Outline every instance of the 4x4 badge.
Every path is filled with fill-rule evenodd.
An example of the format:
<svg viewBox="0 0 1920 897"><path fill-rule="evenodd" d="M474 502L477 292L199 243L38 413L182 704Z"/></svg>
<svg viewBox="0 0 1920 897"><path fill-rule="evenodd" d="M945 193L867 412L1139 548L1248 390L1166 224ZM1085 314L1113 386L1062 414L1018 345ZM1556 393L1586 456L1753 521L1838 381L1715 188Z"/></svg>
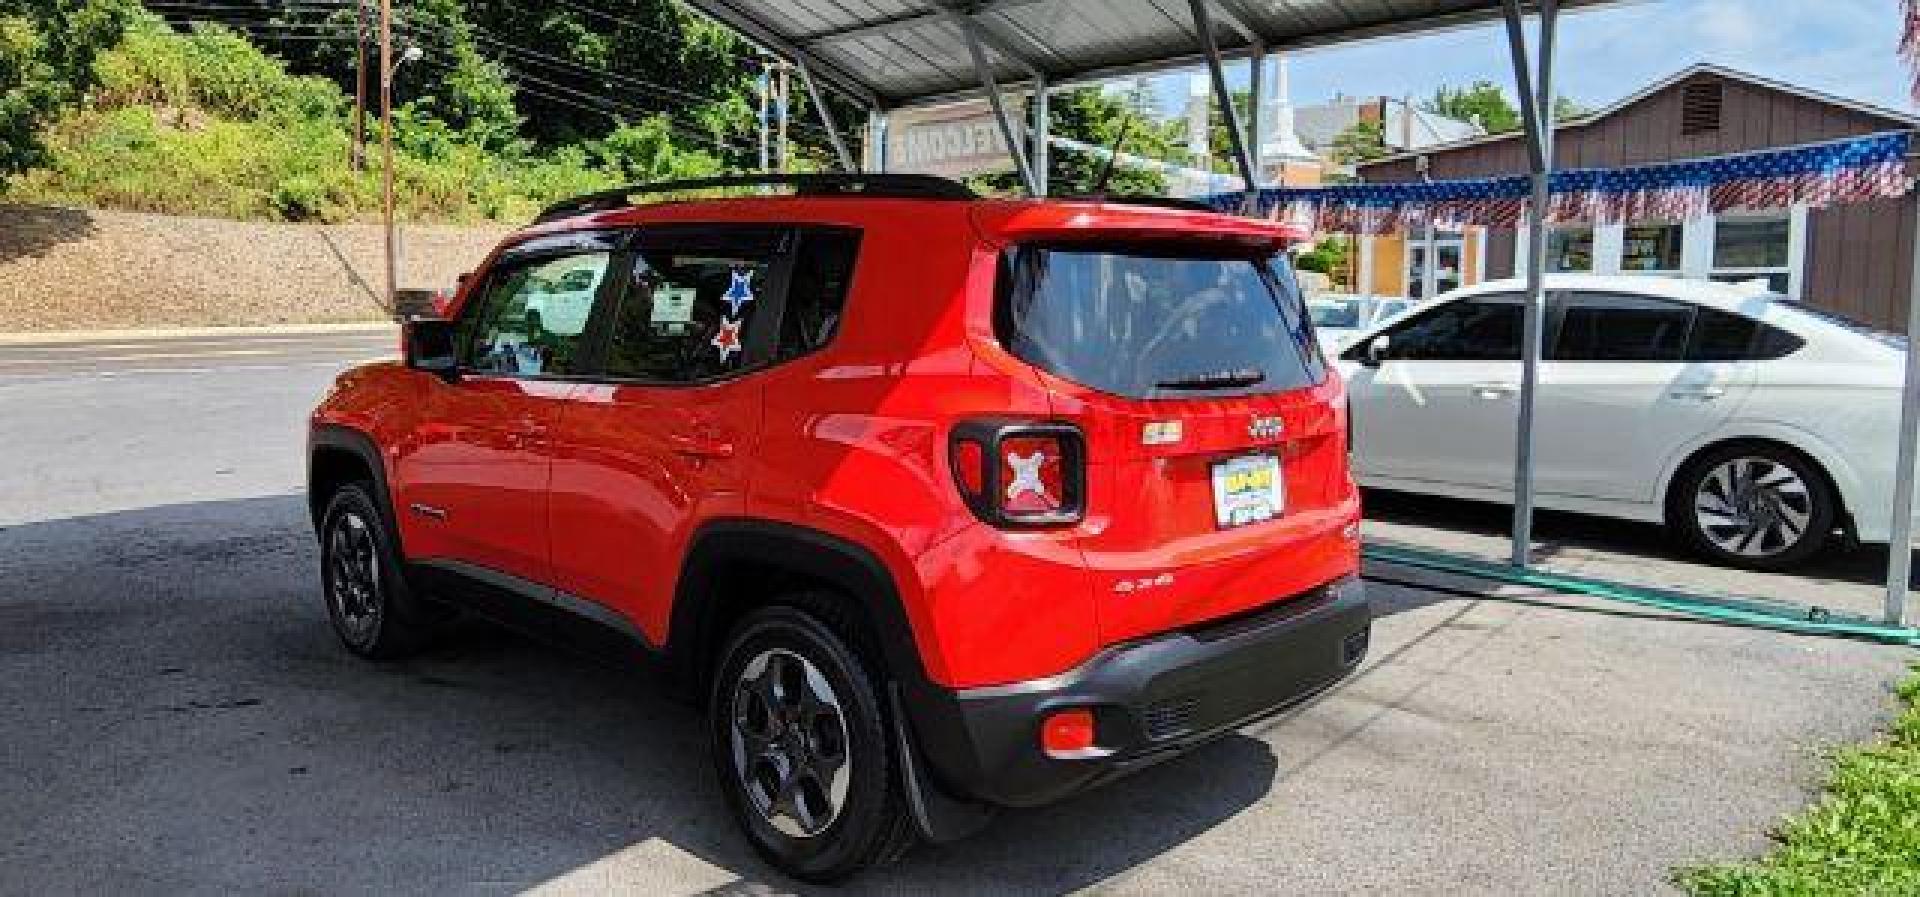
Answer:
<svg viewBox="0 0 1920 897"><path fill-rule="evenodd" d="M1283 419L1278 417L1256 417L1251 420L1249 426L1249 436L1254 439L1277 439L1284 434L1285 427Z"/></svg>

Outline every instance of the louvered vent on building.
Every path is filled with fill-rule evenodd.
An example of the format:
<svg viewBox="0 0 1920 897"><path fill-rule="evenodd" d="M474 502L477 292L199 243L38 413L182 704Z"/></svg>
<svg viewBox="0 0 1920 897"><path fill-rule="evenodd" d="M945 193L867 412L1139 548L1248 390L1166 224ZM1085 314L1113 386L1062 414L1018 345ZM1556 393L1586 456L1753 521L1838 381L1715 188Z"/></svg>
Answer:
<svg viewBox="0 0 1920 897"><path fill-rule="evenodd" d="M1681 132L1682 136L1691 136L1715 132L1721 128L1724 101L1723 86L1720 82L1701 82L1686 85L1683 90Z"/></svg>

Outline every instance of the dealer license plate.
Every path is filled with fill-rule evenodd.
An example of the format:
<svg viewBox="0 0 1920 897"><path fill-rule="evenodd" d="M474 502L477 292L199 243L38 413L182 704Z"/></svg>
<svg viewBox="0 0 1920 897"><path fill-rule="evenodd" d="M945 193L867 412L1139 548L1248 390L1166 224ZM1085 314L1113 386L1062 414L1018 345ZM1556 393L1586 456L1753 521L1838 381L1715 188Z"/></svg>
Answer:
<svg viewBox="0 0 1920 897"><path fill-rule="evenodd" d="M1285 511L1285 495L1282 464L1278 458L1270 455L1251 455L1217 463L1212 467L1212 481L1217 525L1223 529L1267 521L1279 516Z"/></svg>

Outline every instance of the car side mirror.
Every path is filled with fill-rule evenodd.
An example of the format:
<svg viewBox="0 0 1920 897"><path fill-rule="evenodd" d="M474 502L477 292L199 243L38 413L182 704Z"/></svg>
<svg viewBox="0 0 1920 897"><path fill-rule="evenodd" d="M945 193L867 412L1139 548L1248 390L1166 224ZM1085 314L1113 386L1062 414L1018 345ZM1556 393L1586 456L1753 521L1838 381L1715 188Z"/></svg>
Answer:
<svg viewBox="0 0 1920 897"><path fill-rule="evenodd" d="M455 350L454 323L445 319L414 316L406 319L403 328L406 367L429 373L450 381L458 377L458 366Z"/></svg>
<svg viewBox="0 0 1920 897"><path fill-rule="evenodd" d="M1390 345L1390 338L1383 334L1374 337L1367 342L1360 354L1361 363L1365 366L1371 368L1379 368L1387 358Z"/></svg>

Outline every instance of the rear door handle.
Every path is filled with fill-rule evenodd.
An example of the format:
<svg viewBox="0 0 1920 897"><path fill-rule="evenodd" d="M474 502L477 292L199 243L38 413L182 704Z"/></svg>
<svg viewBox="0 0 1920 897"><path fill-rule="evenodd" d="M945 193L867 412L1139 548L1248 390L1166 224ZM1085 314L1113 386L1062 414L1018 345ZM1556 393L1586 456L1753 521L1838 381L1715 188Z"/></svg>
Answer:
<svg viewBox="0 0 1920 897"><path fill-rule="evenodd" d="M708 459L726 459L734 456L734 444L720 437L675 434L668 437L669 447L677 454L691 458Z"/></svg>
<svg viewBox="0 0 1920 897"><path fill-rule="evenodd" d="M1698 386L1678 387L1669 392L1670 397L1678 399L1690 399L1704 401L1711 401L1725 396L1727 391L1723 386Z"/></svg>
<svg viewBox="0 0 1920 897"><path fill-rule="evenodd" d="M538 424L532 424L508 432L505 437L508 447L517 450L523 450L537 445L547 434L546 428Z"/></svg>
<svg viewBox="0 0 1920 897"><path fill-rule="evenodd" d="M1475 383L1471 388L1477 397L1488 400L1496 400L1504 398L1517 392L1519 387L1515 384L1502 382Z"/></svg>

